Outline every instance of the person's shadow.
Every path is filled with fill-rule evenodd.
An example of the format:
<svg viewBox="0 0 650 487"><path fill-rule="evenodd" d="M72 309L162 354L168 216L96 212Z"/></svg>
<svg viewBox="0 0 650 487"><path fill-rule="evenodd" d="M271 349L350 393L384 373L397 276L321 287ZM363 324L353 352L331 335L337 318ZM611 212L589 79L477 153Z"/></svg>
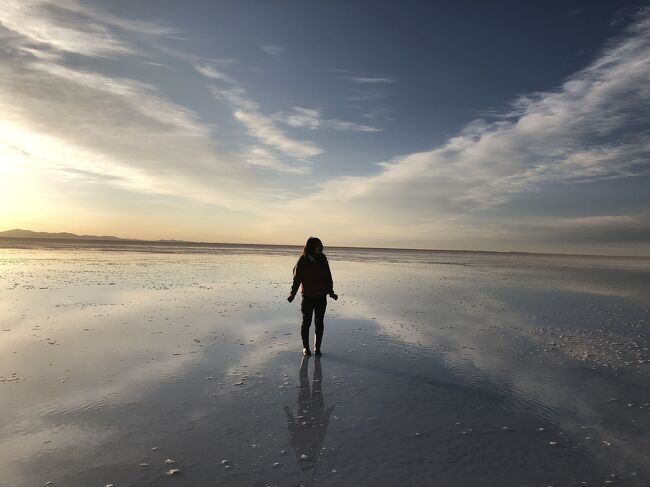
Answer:
<svg viewBox="0 0 650 487"><path fill-rule="evenodd" d="M308 377L309 357L302 357L299 373L300 385L298 399L298 406L295 415L288 406L284 407L287 417L290 442L296 453L298 464L302 472L309 473L314 476L329 422L329 417L335 406L325 408L322 391L322 370L320 358L316 357L311 389Z"/></svg>

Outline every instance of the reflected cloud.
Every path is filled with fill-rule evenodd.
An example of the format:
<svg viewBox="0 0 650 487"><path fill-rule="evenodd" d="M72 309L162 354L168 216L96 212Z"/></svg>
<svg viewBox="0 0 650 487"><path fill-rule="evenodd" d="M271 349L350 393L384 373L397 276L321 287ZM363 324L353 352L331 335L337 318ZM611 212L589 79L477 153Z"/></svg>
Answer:
<svg viewBox="0 0 650 487"><path fill-rule="evenodd" d="M126 480L158 473L138 471L138 462L169 458L189 464L182 474L196 486L216 482L231 485L235 476L263 475L270 485L286 485L297 476L308 482L343 476L351 484L360 474L353 465L407 448L386 440L417 422L431 426L468 417L481 437L467 437L452 426L429 438L423 429L419 438L435 450L418 450L418 443L408 453L428 455L431 471L443 464L445 447L451 442L468 455L494 442L510 452L526 450L540 460L556 458L545 442L561 428L564 441L587 453L578 459L584 467L595 458L606 467L645 472L644 424L643 369L621 369L616 376L591 370L591 362L569 359L576 346L597 345L601 353L633 350L628 335L645 334L643 308L625 296L641 282L633 272L620 272L621 264L601 265L595 273L593 261L562 261L562 270L524 259L516 269L509 257L461 256L446 264L416 261L389 254L338 258L341 300L334 302L329 327L333 353L327 355L330 378L328 401L338 406L335 428L337 458L321 455L333 407L324 403L322 358L303 358L298 369L299 384L297 406L285 408L287 424L279 409L296 398L286 374L295 374L295 354L299 347L298 310L285 303L283 274L294 259L273 250L260 255L235 249L195 255L114 252L36 253L32 251L4 251L0 263L9 283L0 297L2 349L0 376L16 371L17 380L0 385L7 389L0 402L6 412L0 431L0 454L12 467L2 470L8 485L41 485L47 480L58 480L59 473L42 476L53 464L63 476L60 461L65 457L69 470L89 462L84 452L101 448L112 475L118 468ZM610 299L588 291L585 296L567 293L568 286L590 281L597 290L612 290ZM90 447L73 459L69 453L91 435ZM513 440L491 436L508 424ZM324 457L337 463L335 473L321 465ZM287 440L298 460L286 462ZM214 464L214 458L228 458L230 469ZM613 336L625 320L631 332ZM592 329L606 325L612 322L611 334ZM369 448L359 451L360 430ZM642 352L647 342L635 337ZM368 403L377 407L368 418ZM150 448L160 446L160 459Z"/></svg>

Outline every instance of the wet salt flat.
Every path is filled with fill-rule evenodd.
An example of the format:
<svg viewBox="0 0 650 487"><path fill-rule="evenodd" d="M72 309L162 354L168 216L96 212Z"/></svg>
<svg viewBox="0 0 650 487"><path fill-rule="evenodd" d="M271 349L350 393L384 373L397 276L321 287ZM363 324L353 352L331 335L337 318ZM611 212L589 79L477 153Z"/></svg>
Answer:
<svg viewBox="0 0 650 487"><path fill-rule="evenodd" d="M515 485L519 486L650 485L650 259L480 253L327 249L339 301L328 300L322 358L302 359L299 330L300 296L291 305L286 301L298 250L284 247L191 248L60 244L46 248L23 242L0 250L0 486L270 485Z"/></svg>

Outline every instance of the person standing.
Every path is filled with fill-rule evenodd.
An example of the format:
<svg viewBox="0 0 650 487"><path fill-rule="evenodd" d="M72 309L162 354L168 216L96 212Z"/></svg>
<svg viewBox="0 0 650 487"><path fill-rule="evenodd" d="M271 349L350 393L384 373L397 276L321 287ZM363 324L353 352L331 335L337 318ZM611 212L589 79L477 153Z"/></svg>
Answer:
<svg viewBox="0 0 650 487"><path fill-rule="evenodd" d="M327 304L327 294L337 301L338 297L334 292L332 275L327 258L323 251L323 244L319 238L310 236L307 241L300 256L293 269L293 280L289 296L287 300L291 303L295 297L300 286L302 298L301 307L302 316L301 335L303 346L303 355L307 356L311 355L309 344L309 332L313 314L314 320L316 337L315 342L315 355L321 355L321 348L324 326L324 316Z"/></svg>

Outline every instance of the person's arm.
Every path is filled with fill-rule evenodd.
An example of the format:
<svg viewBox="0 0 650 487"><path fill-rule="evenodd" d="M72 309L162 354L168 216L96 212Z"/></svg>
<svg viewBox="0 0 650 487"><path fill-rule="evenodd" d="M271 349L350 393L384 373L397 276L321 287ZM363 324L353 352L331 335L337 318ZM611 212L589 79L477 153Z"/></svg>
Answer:
<svg viewBox="0 0 650 487"><path fill-rule="evenodd" d="M302 281L303 273L303 263L302 258L299 258L293 269L293 280L290 292L290 297L294 297L296 295Z"/></svg>
<svg viewBox="0 0 650 487"><path fill-rule="evenodd" d="M329 265L329 261L325 260L326 270L326 275L328 291L328 295L332 297L334 300L338 299L338 296L334 293L333 286L333 280L331 272Z"/></svg>

